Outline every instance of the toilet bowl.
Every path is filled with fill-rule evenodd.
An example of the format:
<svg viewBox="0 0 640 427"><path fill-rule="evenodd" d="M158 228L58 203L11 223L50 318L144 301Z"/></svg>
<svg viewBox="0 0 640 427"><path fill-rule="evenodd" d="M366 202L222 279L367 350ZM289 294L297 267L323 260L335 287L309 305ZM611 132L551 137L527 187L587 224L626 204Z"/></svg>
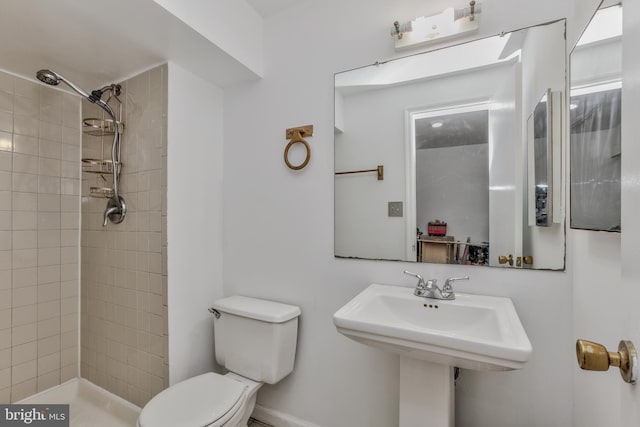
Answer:
<svg viewBox="0 0 640 427"><path fill-rule="evenodd" d="M214 320L216 361L230 371L224 375L211 372L190 378L170 386L151 399L142 410L137 423L138 427L245 427L254 408L258 390L264 383L275 384L293 371L297 338L297 327L300 309L295 306L258 299L239 296L232 296L215 302L211 311L216 315Z"/></svg>
<svg viewBox="0 0 640 427"><path fill-rule="evenodd" d="M255 405L257 391L262 384L232 373L222 375L215 373L206 373L201 375L187 379L166 389L153 398L142 410L138 420L138 427L174 427L181 426L233 427L246 426Z"/></svg>

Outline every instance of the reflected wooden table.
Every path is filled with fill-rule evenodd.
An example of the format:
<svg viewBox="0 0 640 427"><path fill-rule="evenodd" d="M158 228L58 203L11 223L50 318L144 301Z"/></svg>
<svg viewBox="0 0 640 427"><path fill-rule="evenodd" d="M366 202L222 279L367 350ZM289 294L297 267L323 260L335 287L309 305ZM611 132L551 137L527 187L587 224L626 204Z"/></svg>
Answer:
<svg viewBox="0 0 640 427"><path fill-rule="evenodd" d="M468 260L468 249L473 246L479 248L488 246L488 243L480 243L456 241L453 236L446 236L440 237L434 236L430 236L426 238L417 239L418 254L417 258L418 262L430 263L459 264L471 264ZM461 247L463 252L461 253Z"/></svg>

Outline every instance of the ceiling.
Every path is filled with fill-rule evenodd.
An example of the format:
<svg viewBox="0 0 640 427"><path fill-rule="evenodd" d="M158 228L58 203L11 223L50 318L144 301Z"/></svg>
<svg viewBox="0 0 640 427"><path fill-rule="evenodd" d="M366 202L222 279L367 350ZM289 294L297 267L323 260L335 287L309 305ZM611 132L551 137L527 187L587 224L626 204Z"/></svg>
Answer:
<svg viewBox="0 0 640 427"><path fill-rule="evenodd" d="M246 0L261 16L266 17L289 7L295 4L300 2L300 0Z"/></svg>
<svg viewBox="0 0 640 427"><path fill-rule="evenodd" d="M0 20L0 69L35 80L35 71L44 68L49 68L61 74L86 90L130 77L161 63L171 60L204 79L222 87L245 80L255 79L256 75L193 29L172 15L152 0L111 0L107 1L91 0L2 0Z"/></svg>
<svg viewBox="0 0 640 427"><path fill-rule="evenodd" d="M488 110L481 110L452 114L417 119L415 122L416 149L424 149L488 143ZM442 125L438 127L432 126L439 123Z"/></svg>

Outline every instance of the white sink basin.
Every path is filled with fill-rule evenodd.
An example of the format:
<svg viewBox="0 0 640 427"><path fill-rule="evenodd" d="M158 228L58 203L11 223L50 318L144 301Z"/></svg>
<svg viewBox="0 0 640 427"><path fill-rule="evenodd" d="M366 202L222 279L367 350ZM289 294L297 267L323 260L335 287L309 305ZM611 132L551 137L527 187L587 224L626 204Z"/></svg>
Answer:
<svg viewBox="0 0 640 427"><path fill-rule="evenodd" d="M339 332L356 341L409 357L446 365L478 370L509 370L522 368L532 355L532 347L511 300L507 298L456 293L456 299L449 301L429 299L414 296L411 288L373 284L359 294L334 314L334 322Z"/></svg>

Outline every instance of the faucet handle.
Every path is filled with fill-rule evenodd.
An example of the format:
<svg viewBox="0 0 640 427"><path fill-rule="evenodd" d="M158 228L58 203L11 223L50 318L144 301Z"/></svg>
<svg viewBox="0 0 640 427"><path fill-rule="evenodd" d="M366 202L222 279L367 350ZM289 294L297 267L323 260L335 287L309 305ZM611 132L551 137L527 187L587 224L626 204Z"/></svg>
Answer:
<svg viewBox="0 0 640 427"><path fill-rule="evenodd" d="M404 274L406 274L415 277L419 280L419 284L421 283L424 285L425 282L423 276L420 275L415 273L410 272L406 270L404 270Z"/></svg>
<svg viewBox="0 0 640 427"><path fill-rule="evenodd" d="M469 276L460 276L462 277L457 277L447 278L443 287L442 291L445 292L453 292L453 289L451 285L452 282L462 280L469 280Z"/></svg>

